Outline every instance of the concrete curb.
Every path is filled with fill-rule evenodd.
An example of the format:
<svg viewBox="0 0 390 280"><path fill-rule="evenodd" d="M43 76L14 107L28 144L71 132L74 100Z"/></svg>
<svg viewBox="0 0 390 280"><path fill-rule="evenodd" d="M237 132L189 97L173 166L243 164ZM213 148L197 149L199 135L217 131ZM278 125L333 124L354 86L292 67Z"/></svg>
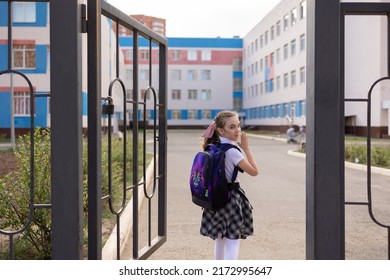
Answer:
<svg viewBox="0 0 390 280"><path fill-rule="evenodd" d="M357 164L345 161L345 167L356 170L364 171L366 172L367 170L367 165ZM387 176L390 176L390 169L383 168L372 166L371 169L371 173L376 174ZM306 158L306 155L303 153L296 152L292 150L288 150L288 155L295 156L295 157Z"/></svg>
<svg viewBox="0 0 390 280"><path fill-rule="evenodd" d="M125 244L130 236L132 230L133 222L133 198L131 198L124 210L121 216L120 244L121 252L121 256L125 247ZM102 250L102 260L117 260L117 237L116 239L117 231L117 226L115 226L107 241L104 246ZM146 183L148 188L152 181L154 168L153 164L153 157L146 171ZM138 210L140 210L143 200L145 197L144 192L141 187L138 193ZM145 179L142 177L141 182Z"/></svg>
<svg viewBox="0 0 390 280"><path fill-rule="evenodd" d="M248 133L247 134L248 136L258 138L270 140L285 142L287 142L287 139L281 136L269 136L259 135Z"/></svg>

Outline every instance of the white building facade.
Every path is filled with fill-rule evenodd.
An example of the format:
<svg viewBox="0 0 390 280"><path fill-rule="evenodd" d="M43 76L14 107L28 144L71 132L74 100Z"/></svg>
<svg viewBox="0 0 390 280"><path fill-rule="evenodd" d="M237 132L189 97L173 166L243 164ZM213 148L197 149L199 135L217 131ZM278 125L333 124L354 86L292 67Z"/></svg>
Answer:
<svg viewBox="0 0 390 280"><path fill-rule="evenodd" d="M305 125L306 121L306 1L291 0L280 3L244 37L243 48L244 55L243 62L244 79L243 84L243 105L246 117L246 124L255 126L265 129L273 129L278 130L290 124Z"/></svg>
<svg viewBox="0 0 390 280"><path fill-rule="evenodd" d="M243 106L246 117L246 124L269 130L278 130L282 131L291 124L306 126L306 4L307 0L283 0L244 37L243 48ZM367 98L369 89L376 80L382 77L388 76L387 69L388 60L387 45L387 16L346 16L345 24L345 98ZM388 137L389 132L390 82L384 81L374 88L372 96L371 119L373 137ZM345 102L345 130L346 134L365 135L367 122L367 107L365 103L351 102ZM390 2L388 1L364 1L368 2ZM360 2L358 1L341 1L345 2Z"/></svg>

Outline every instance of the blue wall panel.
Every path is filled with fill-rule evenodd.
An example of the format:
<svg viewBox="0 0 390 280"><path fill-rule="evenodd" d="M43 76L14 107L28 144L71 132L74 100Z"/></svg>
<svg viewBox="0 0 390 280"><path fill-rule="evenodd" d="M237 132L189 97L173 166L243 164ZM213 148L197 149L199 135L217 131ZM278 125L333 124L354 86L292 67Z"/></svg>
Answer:
<svg viewBox="0 0 390 280"><path fill-rule="evenodd" d="M0 92L0 128L9 128L10 126L10 113L11 115L10 108L10 96L9 92Z"/></svg>
<svg viewBox="0 0 390 280"><path fill-rule="evenodd" d="M5 44L0 44L0 71L8 69L8 46ZM0 16L1 18L1 14Z"/></svg>

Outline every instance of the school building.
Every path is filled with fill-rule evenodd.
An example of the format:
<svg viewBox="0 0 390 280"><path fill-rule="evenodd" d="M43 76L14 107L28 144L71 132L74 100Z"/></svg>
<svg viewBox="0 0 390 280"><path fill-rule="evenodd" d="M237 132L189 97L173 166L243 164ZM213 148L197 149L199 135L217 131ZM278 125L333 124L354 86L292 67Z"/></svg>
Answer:
<svg viewBox="0 0 390 280"><path fill-rule="evenodd" d="M289 124L306 125L306 19L307 15L306 0L283 0L242 38L168 38L168 81L167 85L168 111L168 126L173 127L203 127L209 124L218 111L226 109L239 111L245 126L262 129L284 131ZM371 84L380 77L387 76L387 17L359 17L347 17L345 36L346 40L345 53L345 98L366 98ZM48 3L38 2L15 2L13 9L13 68L27 74L37 94L50 94L50 51L49 12ZM1 75L0 80L0 134L9 134L11 123L11 97L13 92L13 106L14 124L17 131L28 129L30 122L30 98L27 84L18 75ZM149 120L154 118L153 98L146 89L150 83L158 92L158 50L153 48L149 54L149 42L140 37L138 58L139 68L139 100L146 100L146 115ZM390 84L384 82L372 92L372 114L373 136L386 138L389 132ZM115 78L115 66L116 56L114 28L109 20L102 20L102 96L107 96L110 81ZM131 35L119 36L120 52L120 77L125 83L127 98L131 98L133 91L133 41ZM346 102L345 108L346 133L361 135L365 134L366 116L365 104ZM0 70L8 69L7 2L0 2ZM36 98L35 122L37 126L50 127L50 115L49 98ZM123 113L121 93L114 92L115 112L114 120L121 120ZM87 77L83 74L83 128L87 123ZM83 38L83 54L86 53L86 34ZM83 69L87 66L86 55L83 55ZM143 112L139 108L138 115L142 120ZM130 108L127 112L131 118L133 113ZM151 58L152 70L148 69Z"/></svg>

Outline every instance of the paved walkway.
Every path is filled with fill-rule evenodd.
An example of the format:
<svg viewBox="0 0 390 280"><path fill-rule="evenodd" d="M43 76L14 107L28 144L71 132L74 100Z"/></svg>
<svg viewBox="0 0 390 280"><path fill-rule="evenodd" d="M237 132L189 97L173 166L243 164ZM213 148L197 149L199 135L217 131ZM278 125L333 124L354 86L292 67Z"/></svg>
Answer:
<svg viewBox="0 0 390 280"><path fill-rule="evenodd" d="M288 151L299 146L288 144L284 141L276 141L252 136L250 140L251 147L260 168L260 173L256 178L245 174L240 175L241 182L254 208L254 221L255 235L241 241L239 259L267 259L272 260L305 259L305 160L301 157L289 156ZM213 259L213 241L199 234L201 214L201 209L192 203L189 190L188 181L189 172L194 155L200 148L200 131L170 130L168 136L168 227L167 242L152 255L150 259L172 260L199 259ZM369 217L366 206L346 206L346 259L387 259L387 230L376 225ZM387 186L390 178L382 175L373 175L373 192L378 217L390 224L390 190ZM364 172L346 168L346 200L351 201L366 201L366 176ZM147 221L147 202L142 205L140 221ZM147 233L146 225L141 225L140 233L145 240ZM153 223L156 224L155 212L157 207L153 206ZM146 241L140 239L140 247L144 246Z"/></svg>

